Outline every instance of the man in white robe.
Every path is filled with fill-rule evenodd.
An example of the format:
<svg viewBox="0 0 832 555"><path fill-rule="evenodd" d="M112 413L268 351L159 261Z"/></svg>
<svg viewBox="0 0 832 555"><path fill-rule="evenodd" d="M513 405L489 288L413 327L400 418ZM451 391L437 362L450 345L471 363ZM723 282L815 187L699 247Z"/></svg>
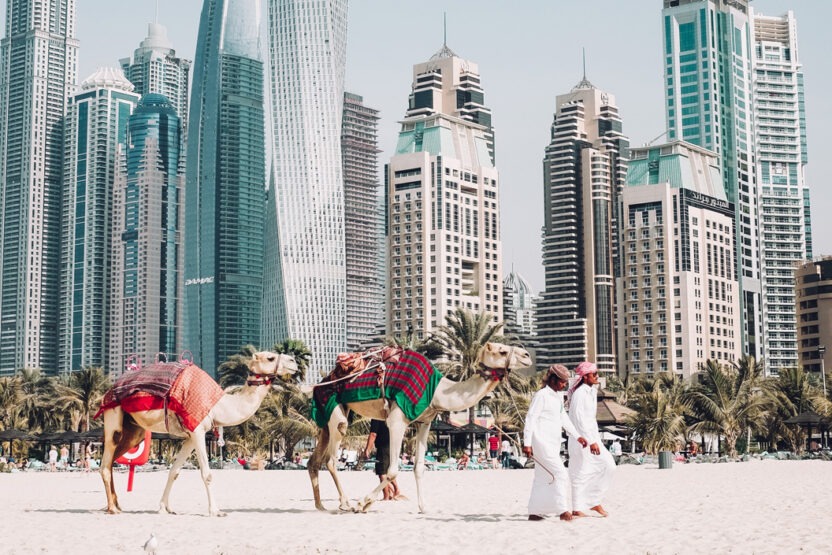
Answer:
<svg viewBox="0 0 832 555"><path fill-rule="evenodd" d="M546 514L558 514L562 520L571 520L572 516L568 503L568 474L565 469L560 454L563 429L578 442L586 445L587 441L580 437L564 409L562 392L568 383L570 372L562 365L552 365L544 378L544 387L534 395L527 414L524 432L524 454L535 457L535 474L528 506L529 520L542 520Z"/></svg>
<svg viewBox="0 0 832 555"><path fill-rule="evenodd" d="M598 383L597 367L594 363L582 362L576 370L578 379L569 391L569 417L580 435L589 442L589 446L576 442L570 438L568 445L569 455L569 473L572 484L572 494L573 516L587 516L585 511L594 511L604 517L608 515L600 503L610 484L615 467L614 459L602 443L597 424L597 389L592 387Z"/></svg>

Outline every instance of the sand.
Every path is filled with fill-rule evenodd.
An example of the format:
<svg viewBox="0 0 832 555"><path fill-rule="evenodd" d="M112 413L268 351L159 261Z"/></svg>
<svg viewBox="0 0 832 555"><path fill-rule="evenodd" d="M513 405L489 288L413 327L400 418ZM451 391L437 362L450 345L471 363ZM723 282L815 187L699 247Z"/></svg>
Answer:
<svg viewBox="0 0 832 555"><path fill-rule="evenodd" d="M214 471L214 493L221 509L229 512L226 518L207 518L207 500L198 471L184 470L172 491L171 504L177 515L158 515L156 511L167 473L137 473L134 493L126 493L126 473L117 474L116 481L124 514L113 516L98 511L106 502L98 474L36 473L0 474L0 553L139 553L152 531L158 537L159 553L461 553L548 553L568 551L587 553L759 553L832 552L832 463L819 461L752 461L743 463L674 465L671 470L631 466L619 467L605 502L610 518L584 518L566 524L553 517L540 522L527 522L526 504L532 480L532 470L427 472L424 479L428 514L419 514L415 502L415 484L412 472L403 472L399 483L411 501L375 503L368 514L338 514L334 487L328 474L321 474L324 503L332 512L315 512L307 473L303 471ZM351 500L365 495L376 479L371 472L341 472L342 482Z"/></svg>

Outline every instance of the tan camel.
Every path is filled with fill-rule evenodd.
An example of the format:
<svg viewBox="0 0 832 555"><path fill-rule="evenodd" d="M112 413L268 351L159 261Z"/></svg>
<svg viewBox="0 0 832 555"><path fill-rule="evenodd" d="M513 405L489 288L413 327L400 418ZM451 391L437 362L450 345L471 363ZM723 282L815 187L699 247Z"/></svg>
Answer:
<svg viewBox="0 0 832 555"><path fill-rule="evenodd" d="M206 432L217 426L231 426L240 424L254 415L271 388L271 378L276 376L286 380L299 370L293 356L268 352L254 353L249 366L250 375L247 384L235 392L223 395L193 432L184 427L175 415L169 414L166 428L164 409L127 413L118 405L103 412L104 428L104 449L101 462L100 472L103 479L107 496L107 511L112 514L121 513L113 483L112 468L114 460L141 442L145 435L145 430L169 434L184 439L171 467L165 489L161 499L159 512L173 514L169 505L170 490L182 467L192 452L196 451L202 479L206 487L210 516L226 516L216 509L211 489L212 476L209 467L205 441Z"/></svg>
<svg viewBox="0 0 832 555"><path fill-rule="evenodd" d="M385 486L396 477L399 469L399 459L404 433L410 424L417 425L414 473L416 481L419 511L425 513L421 484L421 480L425 470L425 456L431 423L440 412L467 410L496 388L502 378L510 371L530 367L532 363L529 353L524 349L496 343L487 343L480 351L477 359L478 373L464 381L458 383L443 377L438 385L428 408L414 421L409 421L400 408L396 404L386 413L383 398L335 406L326 428L321 430L316 447L307 465L313 488L315 505L318 510L325 510L321 502L319 487L319 469L325 464L333 479L339 494L340 510L353 510L365 512L376 499ZM334 460L341 441L347 431L349 410L367 418L386 421L389 430L390 444L390 464L384 481L358 503L356 507L351 507L340 485Z"/></svg>

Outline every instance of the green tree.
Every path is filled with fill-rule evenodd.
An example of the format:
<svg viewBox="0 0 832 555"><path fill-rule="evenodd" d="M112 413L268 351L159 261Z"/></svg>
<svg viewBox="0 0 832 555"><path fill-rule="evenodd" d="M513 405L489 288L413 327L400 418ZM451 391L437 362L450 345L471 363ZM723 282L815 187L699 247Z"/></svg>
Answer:
<svg viewBox="0 0 832 555"><path fill-rule="evenodd" d="M59 415L53 410L51 404L55 394L56 384L55 380L46 376L38 369L22 369L15 377L19 381L20 395L18 410L18 414L29 431L36 432L55 428L60 421Z"/></svg>
<svg viewBox="0 0 832 555"><path fill-rule="evenodd" d="M312 354L305 342L301 340L287 338L273 346L273 351L279 354L287 354L293 356L298 367L298 372L294 374L293 378L295 383L299 383L304 380L311 360ZM331 362L334 366L335 361Z"/></svg>
<svg viewBox="0 0 832 555"><path fill-rule="evenodd" d="M768 413L764 423L765 434L770 443L774 446L779 438L786 441L791 451L796 452L801 452L805 446L806 435L802 427L785 425L784 421L805 412L815 410L822 402L822 391L811 382L810 376L802 367L782 368L778 376L769 380L765 393L766 406Z"/></svg>
<svg viewBox="0 0 832 555"><path fill-rule="evenodd" d="M12 429L18 415L20 407L20 402L22 394L19 379L10 376L0 378L0 430Z"/></svg>
<svg viewBox="0 0 832 555"><path fill-rule="evenodd" d="M228 357L228 359L219 365L217 372L218 384L223 388L238 385L245 385L249 372L249 364L253 356L257 351L256 347L250 344L241 347L238 352Z"/></svg>
<svg viewBox="0 0 832 555"><path fill-rule="evenodd" d="M646 452L654 454L662 450L673 450L680 439L686 437L685 412L680 397L684 386L681 379L661 375L652 381L651 385L633 397L630 406L637 412L628 417L628 424L633 430L635 434L642 442Z"/></svg>
<svg viewBox="0 0 832 555"><path fill-rule="evenodd" d="M112 383L102 367L87 367L70 374L67 383L56 386L52 407L57 407L71 415L72 426L77 427L77 431L84 432L89 431L94 413L98 409L105 394L111 387Z"/></svg>
<svg viewBox="0 0 832 555"><path fill-rule="evenodd" d="M730 366L721 366L717 361L709 360L700 376L700 384L690 389L685 396L686 403L698 421L692 428L696 431L714 433L724 437L729 456L736 457L736 442L742 432L759 424L764 416L765 400L761 387L761 379L762 365L754 363L753 358L747 357L738 364Z"/></svg>

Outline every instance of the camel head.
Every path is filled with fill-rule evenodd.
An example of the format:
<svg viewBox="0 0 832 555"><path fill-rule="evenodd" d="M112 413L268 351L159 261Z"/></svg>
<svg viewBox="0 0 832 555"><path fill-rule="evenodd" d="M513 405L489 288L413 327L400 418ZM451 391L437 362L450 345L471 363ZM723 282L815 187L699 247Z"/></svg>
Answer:
<svg viewBox="0 0 832 555"><path fill-rule="evenodd" d="M532 365L532 361L528 351L521 347L489 342L482 347L479 353L477 361L477 365L480 369L479 373L486 379L500 380L508 373L513 370L517 370L530 367Z"/></svg>
<svg viewBox="0 0 832 555"><path fill-rule="evenodd" d="M251 361L248 366L251 373L256 377L278 377L286 383L300 370L293 356L286 354L279 354L266 351L253 354Z"/></svg>

